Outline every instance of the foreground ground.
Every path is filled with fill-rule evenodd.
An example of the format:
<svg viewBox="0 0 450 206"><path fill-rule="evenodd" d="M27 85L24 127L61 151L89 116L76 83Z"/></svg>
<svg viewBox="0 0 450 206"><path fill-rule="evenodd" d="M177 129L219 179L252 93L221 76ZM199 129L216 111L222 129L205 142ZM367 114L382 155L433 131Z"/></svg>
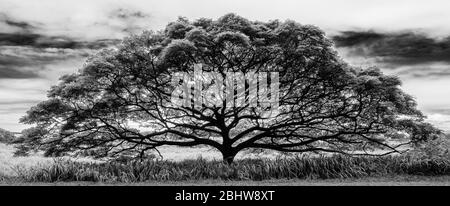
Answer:
<svg viewBox="0 0 450 206"><path fill-rule="evenodd" d="M100 186L132 185L143 186L192 186L224 185L251 186L255 185L266 186L350 186L356 185L361 186L430 186L435 185L450 186L450 173L448 161L425 161L420 162L414 161L401 162L399 158L369 159L356 159L333 157L298 159L291 159L287 161L272 160L264 161L245 161L235 166L243 177L239 178L234 175L233 171L213 162L204 160L196 160L171 164L187 158L193 160L196 154L208 154L204 159L216 159L215 154L210 152L188 151L182 151L178 149L166 148L165 155L170 161L156 164L152 161L141 164L129 164L125 165L109 164L102 166L102 174L96 174L101 170L94 165L83 163L85 161L91 162L94 160L84 159L76 159L70 158L69 162L62 161L54 162L49 158L45 158L39 155L35 155L27 157L13 157L14 147L0 144L0 185L10 185L63 186L67 185ZM183 180L187 173L189 178L202 179L197 181ZM224 181L222 177L242 180ZM41 168L38 170L24 170L20 168ZM123 180L112 182L110 177ZM113 172L118 168L125 173L120 173ZM383 168L398 168L395 170L383 170ZM110 175L105 179L101 179L102 175ZM155 168L146 172L145 168ZM21 173L17 171L29 171L26 173ZM141 179L141 175L145 177L154 177ZM260 179L266 180L258 181L249 181ZM324 176L330 179L320 179ZM123 174L130 175L122 178ZM311 180L310 176L317 177ZM165 181L170 178L174 181ZM434 174L429 176L423 174ZM372 170L372 173L365 173ZM26 174L21 176L17 174Z"/></svg>
<svg viewBox="0 0 450 206"><path fill-rule="evenodd" d="M1 186L13 185L26 186L30 185L35 186L128 186L126 185L135 186L450 186L450 176L439 176L435 177L417 176L397 176L395 177L363 178L359 179L339 179L317 180L289 180L285 179L279 180L253 181L225 181L213 180L199 181L153 182L131 183L106 183L84 182L67 182L45 183L36 182L34 183L19 182L11 180L5 180L0 182Z"/></svg>
<svg viewBox="0 0 450 206"><path fill-rule="evenodd" d="M15 157L14 154L15 148L11 145L7 145L0 142L0 176L14 176L15 168L19 167L23 167L27 168L41 164L46 164L52 162L52 158L46 158L39 154L35 154L25 157ZM181 161L187 159L196 159L200 157L208 160L217 159L221 159L221 154L218 152L209 148L204 148L200 147L194 148L183 148L166 146L161 148L160 151L163 156L165 160L176 161ZM267 154L251 155L243 153L239 153L236 159L241 159L245 156L246 158L259 157L271 157L275 155L271 154ZM69 158L77 161L91 161L90 159L84 158Z"/></svg>

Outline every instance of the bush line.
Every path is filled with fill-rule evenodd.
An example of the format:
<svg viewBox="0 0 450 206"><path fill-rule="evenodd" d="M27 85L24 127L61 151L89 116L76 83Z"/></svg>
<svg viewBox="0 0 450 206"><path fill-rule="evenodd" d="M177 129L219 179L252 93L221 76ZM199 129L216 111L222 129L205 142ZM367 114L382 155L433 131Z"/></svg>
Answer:
<svg viewBox="0 0 450 206"><path fill-rule="evenodd" d="M219 161L209 161L204 159L186 160L179 162L149 160L139 161L94 163L78 162L69 160L57 159L51 164L37 166L29 168L15 168L19 179L30 182L90 181L95 182L130 182L163 181L208 180L214 179L221 180L249 180L256 181L274 179L336 179L374 177L394 175L423 175L427 176L450 175L450 160L445 158L419 159L406 156L360 157L352 157L340 155L328 156L267 159L248 159L238 160L230 166Z"/></svg>

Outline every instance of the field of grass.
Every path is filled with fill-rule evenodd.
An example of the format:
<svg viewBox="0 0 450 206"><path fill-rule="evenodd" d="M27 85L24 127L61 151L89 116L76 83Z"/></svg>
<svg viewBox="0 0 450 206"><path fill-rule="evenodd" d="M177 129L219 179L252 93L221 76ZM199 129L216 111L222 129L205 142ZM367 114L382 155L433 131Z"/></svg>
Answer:
<svg viewBox="0 0 450 206"><path fill-rule="evenodd" d="M423 176L427 177L450 176L450 161L446 159L425 159L421 160L403 156L367 157L352 157L337 155L331 156L287 158L271 159L244 159L235 161L232 165L225 164L220 161L200 159L179 161L157 161L153 160L120 162L92 162L76 161L69 159L59 159L49 164L42 164L26 168L16 169L17 175L13 179L28 183L33 182L39 183L46 182L98 182L111 184L122 183L132 184L150 182L157 182L222 181L245 181L294 180L304 180L319 181L336 179L341 180L411 176Z"/></svg>
<svg viewBox="0 0 450 206"><path fill-rule="evenodd" d="M278 179L258 181L237 181L215 180L187 181L153 181L129 183L117 182L90 182L86 181L64 182L27 182L14 180L6 181L0 181L0 185L8 185L15 184L13 185L36 186L450 186L450 176L430 176L408 175L403 176L381 177L354 178L344 179L316 179L312 180L304 179Z"/></svg>
<svg viewBox="0 0 450 206"><path fill-rule="evenodd" d="M331 156L275 157L271 154L264 156L251 156L245 159L243 154L231 165L224 164L217 153L207 150L201 153L202 148L185 149L184 151L179 148L165 148L160 150L166 158L162 160L153 160L118 162L104 162L87 159L62 158L54 159L42 157L38 154L28 157L13 157L14 148L9 145L0 145L0 184L37 185L166 185L450 185L450 158L426 158L414 156L353 157L338 155Z"/></svg>
<svg viewBox="0 0 450 206"><path fill-rule="evenodd" d="M15 150L13 146L2 143L0 143L0 180L5 179L5 177L13 177L17 176L20 169L20 171L39 166L42 167L46 165L50 164L54 162L54 158L48 158L44 157L40 154L33 154L29 156L25 157L16 157L13 155ZM159 149L161 153L164 158L163 160L171 161L176 162L183 161L187 159L196 159L201 158L207 160L218 160L221 158L221 154L217 151L202 147L190 148L182 148L176 147L164 146ZM251 158L273 158L275 154L266 154L252 155L241 153L237 155L236 159ZM78 162L97 162L86 158L79 158L65 157L63 158L59 158L59 161L64 160L70 160ZM158 159L162 157L157 156Z"/></svg>
<svg viewBox="0 0 450 206"><path fill-rule="evenodd" d="M0 177L5 176L14 176L15 174L15 168L21 167L24 168L28 168L39 165L40 164L46 164L52 161L50 158L45 158L39 155L38 154L27 157L15 157L13 156L14 152L14 148L13 146L0 143Z"/></svg>

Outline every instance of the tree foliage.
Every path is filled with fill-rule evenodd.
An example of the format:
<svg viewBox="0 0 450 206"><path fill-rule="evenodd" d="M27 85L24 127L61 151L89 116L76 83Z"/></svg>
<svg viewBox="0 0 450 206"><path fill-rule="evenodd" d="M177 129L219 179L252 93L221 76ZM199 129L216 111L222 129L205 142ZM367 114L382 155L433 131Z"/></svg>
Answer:
<svg viewBox="0 0 450 206"><path fill-rule="evenodd" d="M0 128L0 143L12 143L15 139L15 137L13 133L6 130Z"/></svg>
<svg viewBox="0 0 450 206"><path fill-rule="evenodd" d="M290 21L275 21L265 22L251 21L234 14L228 14L216 20L200 19L192 22L183 18L169 24L165 30L157 32L148 31L127 38L115 49L103 50L91 57L77 73L63 76L58 84L49 90L48 99L31 108L21 122L36 125L25 132L20 148L25 151L39 148L45 150L47 155L81 154L97 157L115 156L121 154L134 155L142 157L163 145L188 146L204 145L218 149L226 161L231 162L238 152L250 148L288 152L327 152L350 153L357 151L369 153L375 149L381 149L387 153L396 151L401 144L429 139L437 135L439 131L424 121L424 115L417 109L415 100L400 89L401 82L397 77L385 75L377 68L358 69L344 62L333 48L333 44L319 28ZM175 87L171 81L172 75L178 72L192 72L194 64L202 64L205 71L219 72L224 78L230 72L241 72L245 74L253 72L279 72L279 115L264 119L264 110L247 105L240 107L226 107L230 102L223 101L222 106L205 106L198 108L187 106L171 106L170 101L171 94Z"/></svg>

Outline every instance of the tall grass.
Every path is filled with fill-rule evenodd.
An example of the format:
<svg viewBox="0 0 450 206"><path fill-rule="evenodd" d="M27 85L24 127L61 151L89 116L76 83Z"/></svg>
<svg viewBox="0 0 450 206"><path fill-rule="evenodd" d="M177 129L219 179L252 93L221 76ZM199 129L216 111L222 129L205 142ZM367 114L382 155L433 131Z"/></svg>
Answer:
<svg viewBox="0 0 450 206"><path fill-rule="evenodd" d="M209 179L230 180L257 180L280 179L319 179L342 178L356 178L398 175L450 175L450 160L445 158L425 159L420 159L409 156L360 157L351 157L339 155L333 156L307 157L269 159L247 159L239 160L230 166L219 161L209 161L204 159L188 160L179 162L148 160L142 161L95 163L77 162L69 160L57 159L51 164L45 164L27 168L15 168L19 178L25 181L36 182L77 181L112 182L129 182L162 181L205 180Z"/></svg>

